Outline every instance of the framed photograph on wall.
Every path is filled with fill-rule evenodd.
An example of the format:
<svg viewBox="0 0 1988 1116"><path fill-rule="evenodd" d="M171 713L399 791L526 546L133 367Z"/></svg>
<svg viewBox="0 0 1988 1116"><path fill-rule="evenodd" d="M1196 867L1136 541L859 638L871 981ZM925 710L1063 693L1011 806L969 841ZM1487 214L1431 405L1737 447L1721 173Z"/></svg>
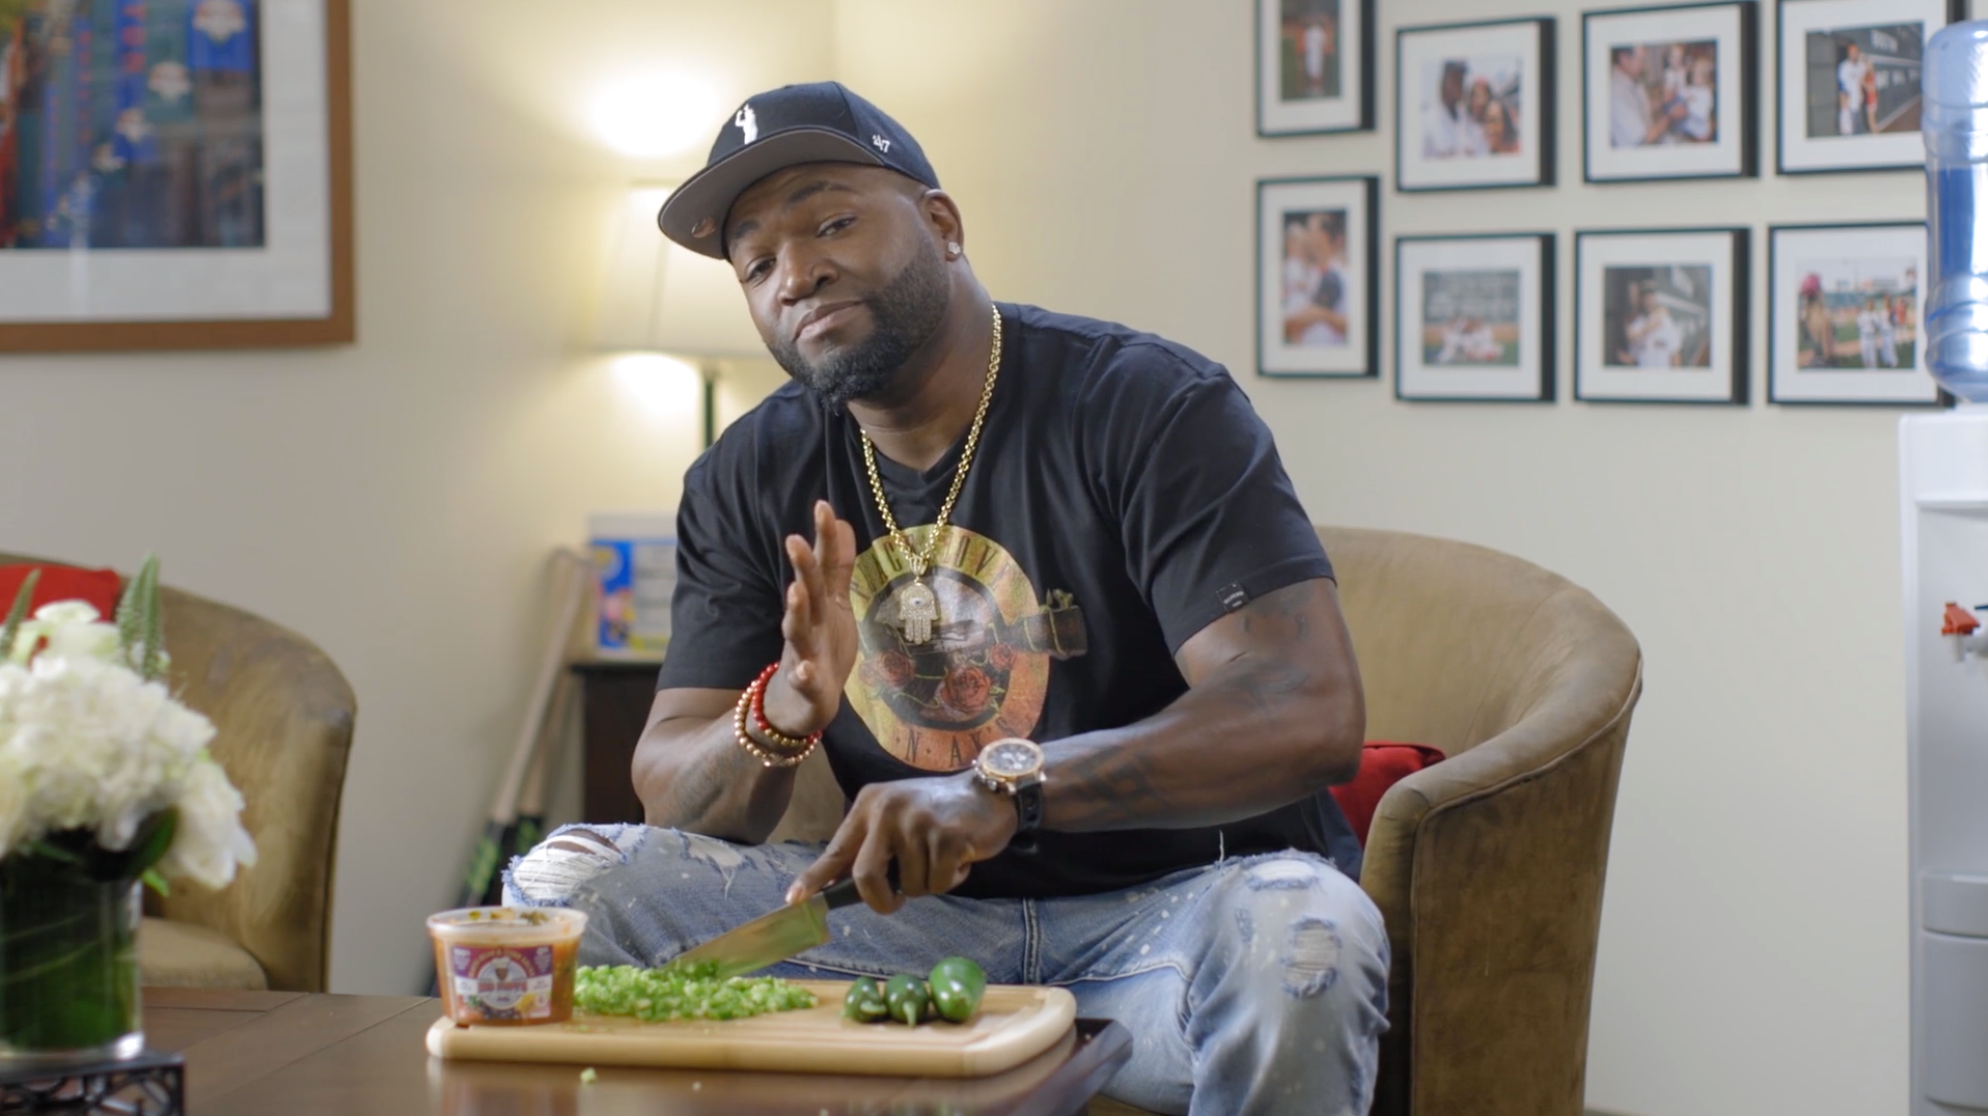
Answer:
<svg viewBox="0 0 1988 1116"><path fill-rule="evenodd" d="M1747 395L1747 293L1749 230L1744 228L1578 231L1575 243L1575 398L1587 401L1702 403L1745 403Z"/></svg>
<svg viewBox="0 0 1988 1116"><path fill-rule="evenodd" d="M1551 401L1554 397L1554 233L1527 233L1459 236L1406 236L1395 239L1396 397L1407 401Z"/></svg>
<svg viewBox="0 0 1988 1116"><path fill-rule="evenodd" d="M1396 42L1396 189L1407 192L1482 187L1552 185L1555 175L1554 20L1542 18L1399 29Z"/></svg>
<svg viewBox="0 0 1988 1116"><path fill-rule="evenodd" d="M1370 176L1260 180L1257 185L1258 244L1257 248L1258 370L1261 376L1377 376L1378 304L1375 288L1378 265L1377 232L1378 178Z"/></svg>
<svg viewBox="0 0 1988 1116"><path fill-rule="evenodd" d="M149 0L145 3L0 4L0 293L0 351L169 349L336 344L354 338L347 0Z"/></svg>
<svg viewBox="0 0 1988 1116"><path fill-rule="evenodd" d="M1778 0L1776 87L1779 124L1777 167L1781 174L1920 168L1925 162L1921 135L1921 71L1926 40L1949 21L1949 0Z"/></svg>
<svg viewBox="0 0 1988 1116"><path fill-rule="evenodd" d="M1584 132L1584 178L1591 182L1754 176L1757 172L1757 72L1754 64L1757 10L1751 0L1591 13L1583 15Z"/></svg>
<svg viewBox="0 0 1988 1116"><path fill-rule="evenodd" d="M1370 130L1374 127L1374 0L1255 0L1257 134L1267 136Z"/></svg>
<svg viewBox="0 0 1988 1116"><path fill-rule="evenodd" d="M1927 370L1920 334L1923 282L1928 273L1927 227L1921 221L1860 224L1771 226L1768 231L1770 312L1768 399L1776 403L1895 404L1938 404L1940 387Z"/></svg>

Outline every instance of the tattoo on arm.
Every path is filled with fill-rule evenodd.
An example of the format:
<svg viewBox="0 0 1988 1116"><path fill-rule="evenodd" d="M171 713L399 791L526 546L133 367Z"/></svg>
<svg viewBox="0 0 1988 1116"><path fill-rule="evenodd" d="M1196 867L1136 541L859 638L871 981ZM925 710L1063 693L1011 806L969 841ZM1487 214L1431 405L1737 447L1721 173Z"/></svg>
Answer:
<svg viewBox="0 0 1988 1116"><path fill-rule="evenodd" d="M1053 786L1049 796L1072 804L1066 818L1076 829L1105 830L1155 825L1211 824L1197 819L1235 816L1237 800L1273 800L1290 787L1289 763L1315 759L1322 725L1337 716L1337 703L1345 701L1351 652L1339 625L1318 622L1338 615L1330 583L1322 579L1298 583L1259 597L1193 636L1176 657L1190 690L1160 713L1127 727L1085 734L1051 746ZM1357 674L1351 674L1352 701L1358 702ZM1335 703L1321 712L1320 700Z"/></svg>

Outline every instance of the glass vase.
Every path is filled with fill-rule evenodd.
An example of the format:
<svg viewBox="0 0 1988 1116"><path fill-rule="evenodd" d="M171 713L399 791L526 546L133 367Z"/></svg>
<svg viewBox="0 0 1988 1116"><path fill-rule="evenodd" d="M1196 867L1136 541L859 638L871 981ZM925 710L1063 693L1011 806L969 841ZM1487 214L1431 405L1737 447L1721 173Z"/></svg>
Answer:
<svg viewBox="0 0 1988 1116"><path fill-rule="evenodd" d="M132 1057L143 1048L137 941L141 910L138 882L129 880L99 881L76 867L41 857L15 856L0 861L0 1062L66 1064L98 1062Z"/></svg>

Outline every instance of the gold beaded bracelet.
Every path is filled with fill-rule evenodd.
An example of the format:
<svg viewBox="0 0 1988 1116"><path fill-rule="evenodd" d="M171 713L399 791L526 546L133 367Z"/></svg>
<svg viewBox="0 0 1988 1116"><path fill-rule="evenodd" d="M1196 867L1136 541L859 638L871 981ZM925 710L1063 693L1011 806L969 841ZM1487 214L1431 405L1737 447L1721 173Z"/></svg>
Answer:
<svg viewBox="0 0 1988 1116"><path fill-rule="evenodd" d="M762 677L743 691L736 705L734 719L735 739L738 745L768 768L786 768L796 766L805 760L819 743L820 733L799 742L806 745L796 752L778 751L764 747L748 733L748 719L755 702L756 692L764 687L766 676Z"/></svg>

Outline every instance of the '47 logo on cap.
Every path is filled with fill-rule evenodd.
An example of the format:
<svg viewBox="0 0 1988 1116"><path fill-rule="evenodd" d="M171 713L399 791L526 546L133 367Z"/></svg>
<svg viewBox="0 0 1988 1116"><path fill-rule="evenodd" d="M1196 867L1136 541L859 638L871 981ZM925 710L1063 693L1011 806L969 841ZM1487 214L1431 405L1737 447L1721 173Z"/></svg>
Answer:
<svg viewBox="0 0 1988 1116"><path fill-rule="evenodd" d="M749 144L756 140L758 130L756 122L756 116L751 106L747 104L740 108L734 119L734 124L741 130L744 143Z"/></svg>
<svg viewBox="0 0 1988 1116"><path fill-rule="evenodd" d="M872 140L873 145L881 151L888 153L892 141L878 134L873 133Z"/></svg>

